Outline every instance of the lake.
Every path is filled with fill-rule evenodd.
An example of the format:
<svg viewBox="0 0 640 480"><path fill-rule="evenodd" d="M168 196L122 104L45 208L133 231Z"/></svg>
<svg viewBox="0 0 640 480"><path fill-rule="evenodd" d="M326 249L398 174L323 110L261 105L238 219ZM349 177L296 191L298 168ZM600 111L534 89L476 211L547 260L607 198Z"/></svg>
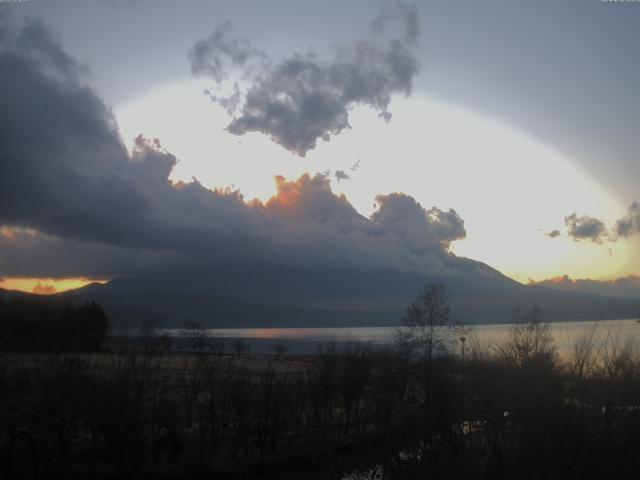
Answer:
<svg viewBox="0 0 640 480"><path fill-rule="evenodd" d="M273 353L276 345L285 345L289 354L316 354L320 346L335 343L338 349L343 348L351 342L360 342L369 343L375 347L382 347L393 343L397 327L332 327L330 328L249 328L227 329L207 329L207 335L225 338L227 351L230 351L230 344L240 339L248 347L251 353L264 354ZM566 358L573 349L575 344L587 336L593 338L596 349L606 345L631 346L640 347L640 323L635 319L620 319L622 320L555 322L550 324L550 331L560 356ZM464 336L466 340L465 345L468 350L475 343L489 349L507 339L514 326L513 324L484 324L464 327L464 332L456 332L453 336L457 343L450 347L456 351L460 349L459 337ZM183 336L181 329L166 329L161 331L172 337L179 338Z"/></svg>

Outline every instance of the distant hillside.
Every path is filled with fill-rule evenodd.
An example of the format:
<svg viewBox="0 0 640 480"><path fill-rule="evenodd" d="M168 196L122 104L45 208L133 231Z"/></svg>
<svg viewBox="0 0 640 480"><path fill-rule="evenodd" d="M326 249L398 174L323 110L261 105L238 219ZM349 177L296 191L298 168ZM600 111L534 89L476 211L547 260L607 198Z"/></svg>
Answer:
<svg viewBox="0 0 640 480"><path fill-rule="evenodd" d="M546 286L557 290L586 293L608 297L619 297L632 298L640 300L640 277L636 276L631 276L623 277L612 280L572 279L567 276L563 276L537 282L536 285Z"/></svg>
<svg viewBox="0 0 640 480"><path fill-rule="evenodd" d="M42 296L31 293L14 290L9 290L0 288L0 299L7 300L11 298L18 297L29 297L38 298ZM50 298L54 298L58 296L53 296Z"/></svg>
<svg viewBox="0 0 640 480"><path fill-rule="evenodd" d="M68 302L61 296L36 295L20 292L0 290L0 350L23 351L50 351L54 350L75 351L90 351L99 350L109 331L109 322L102 307L94 302L75 304Z"/></svg>
<svg viewBox="0 0 640 480"><path fill-rule="evenodd" d="M330 269L263 266L248 266L158 273L135 278L117 279L105 285L94 284L75 291L71 294L74 301L94 300L103 305L114 322L123 325L136 325L142 320L155 319L165 326L178 326L187 321L196 321L211 327L355 326L399 324L406 306L426 282L443 283L449 290L453 316L464 323L498 323L512 321L514 309L521 305L539 304L551 321L608 318L635 318L639 301L631 299L617 298L613 300L595 295L560 291L540 286L525 286L478 262L462 259L459 270L454 274L446 276L430 276L421 274L383 271L369 272Z"/></svg>

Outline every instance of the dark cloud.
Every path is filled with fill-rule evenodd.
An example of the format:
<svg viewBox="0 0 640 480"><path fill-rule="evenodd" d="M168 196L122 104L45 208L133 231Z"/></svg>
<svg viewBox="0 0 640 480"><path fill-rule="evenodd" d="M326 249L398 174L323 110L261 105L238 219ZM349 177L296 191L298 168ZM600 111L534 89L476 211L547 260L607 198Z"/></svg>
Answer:
<svg viewBox="0 0 640 480"><path fill-rule="evenodd" d="M629 207L627 213L615 223L610 232L601 220L588 216L578 216L575 212L564 219L568 229L567 235L577 241L586 240L601 244L605 240L612 242L616 242L620 239L640 234L640 204L634 201ZM545 235L553 238L561 234L555 230Z"/></svg>
<svg viewBox="0 0 640 480"><path fill-rule="evenodd" d="M561 236L561 232L558 230L556 229L544 234L550 238L555 238Z"/></svg>
<svg viewBox="0 0 640 480"><path fill-rule="evenodd" d="M192 73L196 75L205 75L212 78L217 84L229 78L229 73L237 68L244 71L243 77L251 72L247 69L253 60L258 60L263 69L270 61L268 55L259 49L251 45L248 39L237 34L233 31L230 21L219 26L206 38L197 42L188 54L191 65Z"/></svg>
<svg viewBox="0 0 640 480"><path fill-rule="evenodd" d="M238 83L234 81L233 89L233 93L226 95L218 95L207 89L202 92L209 97L213 102L221 106L230 115L234 115L238 108L242 100L242 94L239 87Z"/></svg>
<svg viewBox="0 0 640 480"><path fill-rule="evenodd" d="M132 153L125 148L110 110L81 79L82 70L40 23L28 23L22 29L0 31L0 90L3 101L0 118L3 141L0 147L0 274L42 276L102 276L139 273L150 270L256 262L295 265L330 265L361 269L385 269L445 272L456 267L457 259L447 251L451 241L465 236L463 222L454 211L425 210L409 196L397 194L378 197L379 209L369 220L358 213L344 196L333 194L327 175L304 175L294 182L277 176L277 194L267 202L247 202L237 190L209 190L197 182L172 182L167 178L178 159L162 148L160 141L137 137Z"/></svg>
<svg viewBox="0 0 640 480"><path fill-rule="evenodd" d="M633 202L630 206L626 215L617 221L615 227L615 232L618 237L626 238L627 237L640 234L640 204L637 202Z"/></svg>
<svg viewBox="0 0 640 480"><path fill-rule="evenodd" d="M351 177L345 172L341 170L336 170L334 174L338 182L344 180L349 180Z"/></svg>
<svg viewBox="0 0 640 480"><path fill-rule="evenodd" d="M601 243L608 238L608 231L606 226L601 220L588 216L578 216L575 212L569 216L565 217L565 223L567 227L567 235L576 241L589 240L595 243Z"/></svg>
<svg viewBox="0 0 640 480"><path fill-rule="evenodd" d="M379 209L371 215L372 220L397 236L413 254L423 254L440 248L447 249L452 241L466 238L466 232L464 228L464 222L452 208L446 212L434 207L427 211L410 196L400 193L393 193L388 195L379 195L375 198Z"/></svg>
<svg viewBox="0 0 640 480"><path fill-rule="evenodd" d="M0 272L6 276L49 277L78 277L85 276L101 278L117 275L135 275L149 272L194 267L198 266L196 259L189 257L185 252L154 249L120 247L96 241L85 241L46 234L31 229L3 227L7 235L0 235Z"/></svg>
<svg viewBox="0 0 640 480"><path fill-rule="evenodd" d="M314 147L319 139L327 140L349 127L349 114L354 105L367 105L378 111L381 118L389 121L392 115L388 110L392 94L397 92L407 94L411 92L413 78L418 70L418 62L414 53L415 41L418 34L416 7L398 3L387 9L371 23L370 36L343 48L334 59L326 60L313 53L297 54L278 63L263 63L263 69L253 77L241 103L234 100L233 105L239 108L228 127L229 132L240 135L250 132L261 132L285 148L303 157ZM264 53L254 48L244 39L231 35L229 24L217 28L207 39L197 42L189 55L193 73L209 75L217 84L228 78L227 67L244 67L251 59L266 58ZM246 79L252 75L244 68L241 76ZM212 99L219 102L223 97L212 94Z"/></svg>
<svg viewBox="0 0 640 480"><path fill-rule="evenodd" d="M640 298L640 277L631 275L626 277L610 280L580 279L573 279L566 275L563 275L536 282L532 280L528 281L530 285L539 285L566 291L575 291L609 297L619 297Z"/></svg>

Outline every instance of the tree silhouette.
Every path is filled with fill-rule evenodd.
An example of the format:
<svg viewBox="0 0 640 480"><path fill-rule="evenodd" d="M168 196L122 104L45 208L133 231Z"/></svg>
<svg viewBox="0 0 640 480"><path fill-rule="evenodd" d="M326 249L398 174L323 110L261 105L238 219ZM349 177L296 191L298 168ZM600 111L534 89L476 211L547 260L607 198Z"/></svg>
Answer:
<svg viewBox="0 0 640 480"><path fill-rule="evenodd" d="M397 339L400 344L410 346L413 351L417 352L425 363L422 378L423 398L423 433L425 442L431 442L433 425L432 398L433 374L433 364L435 352L442 352L446 350L448 338L455 333L450 329L451 325L450 308L448 304L448 293L442 284L426 284L414 301L409 304L402 320L403 328L397 330Z"/></svg>
<svg viewBox="0 0 640 480"><path fill-rule="evenodd" d="M429 284L424 286L416 298L407 308L402 321L403 328L398 330L398 340L414 347L430 364L435 352L446 349L446 341L451 335L450 330L441 328L451 326L450 308L448 304L449 295L444 286L440 284Z"/></svg>

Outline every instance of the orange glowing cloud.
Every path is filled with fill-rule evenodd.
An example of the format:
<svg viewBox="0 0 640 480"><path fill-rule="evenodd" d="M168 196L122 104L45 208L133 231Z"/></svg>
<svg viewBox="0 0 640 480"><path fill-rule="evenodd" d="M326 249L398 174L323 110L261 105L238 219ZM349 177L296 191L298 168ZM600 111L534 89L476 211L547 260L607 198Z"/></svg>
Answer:
<svg viewBox="0 0 640 480"><path fill-rule="evenodd" d="M19 277L6 277L0 279L0 288L7 290L12 290L44 295L51 295L57 293L75 289L82 287L91 283L107 283L108 280L100 279L91 279L86 277L66 278L41 278Z"/></svg>
<svg viewBox="0 0 640 480"><path fill-rule="evenodd" d="M300 197L300 189L303 177L298 181L289 181L283 176L279 175L275 177L275 181L277 190L277 194L267 201L267 206L279 205L287 207L291 207L295 205ZM305 174L308 180L309 175Z"/></svg>
<svg viewBox="0 0 640 480"><path fill-rule="evenodd" d="M0 236L1 236L9 240L13 240L15 235L12 229L8 227L4 226L0 228Z"/></svg>
<svg viewBox="0 0 640 480"><path fill-rule="evenodd" d="M559 285L563 284L564 283L568 283L575 284L576 282L573 278L569 278L569 276L567 275L559 275L556 277L552 277L547 280L547 282L552 283Z"/></svg>
<svg viewBox="0 0 640 480"><path fill-rule="evenodd" d="M317 174L312 177L309 173L305 173L296 180L289 180L281 175L275 176L276 194L266 202L265 207L269 210L277 210L281 208L292 210L304 209L311 206L312 202L320 200L323 197L337 203L353 208L344 194L337 195L332 192L329 179L325 176L321 174Z"/></svg>
<svg viewBox="0 0 640 480"><path fill-rule="evenodd" d="M7 240L11 241L15 241L18 236L23 235L34 236L38 233L36 230L29 228L14 227L4 226L0 226L0 236Z"/></svg>

